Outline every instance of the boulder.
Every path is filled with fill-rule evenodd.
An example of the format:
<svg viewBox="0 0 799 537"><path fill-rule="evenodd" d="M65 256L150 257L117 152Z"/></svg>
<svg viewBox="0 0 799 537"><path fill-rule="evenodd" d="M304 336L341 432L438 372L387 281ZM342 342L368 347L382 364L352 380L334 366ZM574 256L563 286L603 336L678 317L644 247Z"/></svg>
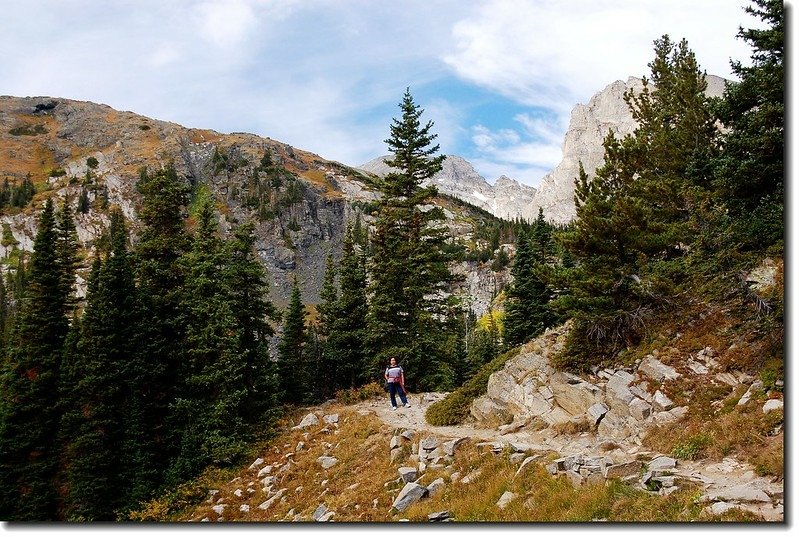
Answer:
<svg viewBox="0 0 799 537"><path fill-rule="evenodd" d="M401 512L408 508L411 505L417 502L427 494L427 488L412 482L406 484L400 492L392 505L393 508Z"/></svg>
<svg viewBox="0 0 799 537"><path fill-rule="evenodd" d="M389 446L392 450L401 446L401 437L397 436L392 436L392 437L390 441L390 446Z"/></svg>
<svg viewBox="0 0 799 537"><path fill-rule="evenodd" d="M249 470L253 470L259 467L264 463L264 459L259 457L249 466Z"/></svg>
<svg viewBox="0 0 799 537"><path fill-rule="evenodd" d="M454 440L444 442L442 446L444 454L451 457L455 455L455 451L456 451L458 447L468 440L468 437L461 437Z"/></svg>
<svg viewBox="0 0 799 537"><path fill-rule="evenodd" d="M657 412L666 411L672 408L674 404L668 397L659 390L657 390L654 395L652 403L653 409Z"/></svg>
<svg viewBox="0 0 799 537"><path fill-rule="evenodd" d="M666 380L675 380L681 376L675 369L662 363L652 355L647 355L642 361L638 368L639 372L658 382L662 382Z"/></svg>
<svg viewBox="0 0 799 537"><path fill-rule="evenodd" d="M339 415L337 414L332 414L330 415L326 415L323 417L323 421L327 424L337 424L339 421Z"/></svg>
<svg viewBox="0 0 799 537"><path fill-rule="evenodd" d="M623 463L605 466L602 472L603 477L607 479L628 477L637 475L640 471L642 467L642 463L639 461L632 461Z"/></svg>
<svg viewBox="0 0 799 537"><path fill-rule="evenodd" d="M648 465L648 470L652 472L661 471L672 470L676 468L677 464L677 460L673 458L665 456L659 456L652 460Z"/></svg>
<svg viewBox="0 0 799 537"><path fill-rule="evenodd" d="M433 451L438 447L440 443L438 439L434 437L427 437L421 441L419 446L420 450L429 451Z"/></svg>
<svg viewBox="0 0 799 537"><path fill-rule="evenodd" d="M328 469L338 463L338 459L333 457L325 456L321 456L317 458L317 462L321 465L323 469Z"/></svg>
<svg viewBox="0 0 799 537"><path fill-rule="evenodd" d="M727 487L714 488L709 490L702 496L702 500L707 501L723 501L746 502L771 502L769 495L760 488L750 484L751 485L738 485Z"/></svg>
<svg viewBox="0 0 799 537"><path fill-rule="evenodd" d="M648 403L643 400L636 397L629 404L629 414L634 418L640 421L644 421L650 416L652 408Z"/></svg>
<svg viewBox="0 0 799 537"><path fill-rule="evenodd" d="M327 506L323 503L317 507L312 516L313 521L320 521L320 518L328 512Z"/></svg>
<svg viewBox="0 0 799 537"><path fill-rule="evenodd" d="M587 413L591 420L594 425L598 424L609 410L605 404L601 403L597 403L588 408Z"/></svg>
<svg viewBox="0 0 799 537"><path fill-rule="evenodd" d="M441 512L430 513L428 516L428 521L433 522L438 522L447 521L451 519L451 513L448 511L439 511Z"/></svg>
<svg viewBox="0 0 799 537"><path fill-rule="evenodd" d="M403 482L408 483L413 481L417 479L418 473L417 468L413 467L399 467L398 471Z"/></svg>
<svg viewBox="0 0 799 537"><path fill-rule="evenodd" d="M317 416L312 413L310 413L305 416L297 426L292 427L292 430L299 430L307 428L319 424L320 422Z"/></svg>
<svg viewBox="0 0 799 537"><path fill-rule="evenodd" d="M764 386L762 381L758 380L751 384L747 390L744 394L739 400L737 404L739 406L743 406L747 404L755 394L764 392Z"/></svg>
<svg viewBox="0 0 799 537"><path fill-rule="evenodd" d="M437 491L442 488L445 484L444 478L438 478L433 481L426 487L428 495L433 495Z"/></svg>
<svg viewBox="0 0 799 537"><path fill-rule="evenodd" d="M505 491L500 497L496 504L496 505L500 510L504 510L508 505L517 495L510 491Z"/></svg>
<svg viewBox="0 0 799 537"><path fill-rule="evenodd" d="M768 414L770 412L778 410L783 410L784 404L782 400L778 399L769 399L763 406L762 410L764 414Z"/></svg>

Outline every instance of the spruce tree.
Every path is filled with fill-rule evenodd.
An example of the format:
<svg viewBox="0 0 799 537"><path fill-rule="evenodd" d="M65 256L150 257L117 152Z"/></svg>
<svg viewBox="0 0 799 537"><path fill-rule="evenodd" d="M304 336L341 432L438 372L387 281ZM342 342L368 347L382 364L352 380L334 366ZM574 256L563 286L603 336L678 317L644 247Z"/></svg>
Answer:
<svg viewBox="0 0 799 537"><path fill-rule="evenodd" d="M242 452L247 431L242 412L247 396L245 381L246 362L238 351L237 325L225 280L225 266L228 256L218 232L211 199L200 199L196 230L191 249L180 260L181 271L185 278L180 309L186 334L183 363L178 371L182 381L177 393L171 424L180 439L179 452L172 462L168 478L170 483L178 483L195 475L208 464L230 462Z"/></svg>
<svg viewBox="0 0 799 537"><path fill-rule="evenodd" d="M556 319L549 303L552 293L543 275L553 250L552 233L551 225L544 219L543 211L539 208L539 216L528 234L521 230L517 236L516 255L511 271L513 280L507 291L507 297L504 340L506 346L511 347L521 344L535 337L554 324Z"/></svg>
<svg viewBox="0 0 799 537"><path fill-rule="evenodd" d="M141 172L137 187L142 195L142 205L138 215L143 227L134 253L137 282L144 309L149 320L143 326L140 350L148 363L150 380L143 393L148 405L142 410L144 418L149 423L152 437L157 439L160 452L156 465L162 471L178 450L179 438L176 431L167 425L175 395L175 385L183 355L185 333L180 308L180 302L184 276L178 260L188 250L189 242L184 225L184 214L188 196L188 188L178 177L174 167L168 166L151 174L145 168Z"/></svg>
<svg viewBox="0 0 799 537"><path fill-rule="evenodd" d="M307 335L305 321L307 315L301 299L301 294L298 282L295 276L289 303L285 313L282 333L278 347L277 364L281 391L285 402L299 404L307 402L311 391L309 373L306 361L305 348L307 344Z"/></svg>
<svg viewBox="0 0 799 537"><path fill-rule="evenodd" d="M740 82L729 84L718 107L719 118L727 129L721 138L722 151L716 163L714 186L723 202L721 209L732 219L731 225L722 220L718 225L732 228L734 244L725 243L723 247L765 248L773 244L782 245L784 230L784 162L785 140L784 135L785 113L784 95L785 85L784 59L785 53L785 8L781 0L752 0L746 11L759 17L767 26L761 29L740 29L738 36L752 46L751 65L746 67L738 61L731 62L733 72L740 78Z"/></svg>
<svg viewBox="0 0 799 537"><path fill-rule="evenodd" d="M269 286L266 272L254 249L255 240L253 223L249 222L237 227L226 244L227 255L225 285L235 320L237 337L236 351L245 364L244 383L247 391L245 403L240 410L247 423L257 425L261 431L276 417L276 410L280 397L276 366L269 353L269 338L275 334L270 322L279 320L279 315L275 307L268 299Z"/></svg>
<svg viewBox="0 0 799 537"><path fill-rule="evenodd" d="M365 261L362 253L355 243L353 227L348 227L345 236L341 261L339 267L339 282L340 292L328 324L325 348L325 367L330 367L334 373L332 383L335 389L356 387L374 379L373 371L368 368L366 344L368 304L366 294L366 278Z"/></svg>
<svg viewBox="0 0 799 537"><path fill-rule="evenodd" d="M40 216L31 261L26 293L19 320L0 378L0 410L4 413L0 419L0 498L0 517L4 520L54 520L57 515L57 494L55 481L59 465L58 450L56 443L62 408L58 390L61 371L61 352L69 327L66 314L68 306L64 296L64 274L59 263L58 236L52 200L47 200Z"/></svg>
<svg viewBox="0 0 799 537"><path fill-rule="evenodd" d="M431 133L432 121L421 126L420 120L423 110L415 104L408 89L400 105L402 117L393 121L390 127L391 136L386 142L394 156L385 163L395 169L378 185L383 196L378 203L378 214L374 233L370 240L370 300L368 341L374 360L370 367L374 371L380 371L391 355L397 356L406 370L406 379L411 389L427 389L451 382L453 372L441 346L446 339L441 319L447 312L443 292L453 279L448 267L449 258L444 249L446 231L439 224L444 218L443 212L438 206L425 211L422 206L429 204L437 192L434 186L421 187L421 183L429 179L441 169L444 156L435 156L440 146L431 144L437 135Z"/></svg>

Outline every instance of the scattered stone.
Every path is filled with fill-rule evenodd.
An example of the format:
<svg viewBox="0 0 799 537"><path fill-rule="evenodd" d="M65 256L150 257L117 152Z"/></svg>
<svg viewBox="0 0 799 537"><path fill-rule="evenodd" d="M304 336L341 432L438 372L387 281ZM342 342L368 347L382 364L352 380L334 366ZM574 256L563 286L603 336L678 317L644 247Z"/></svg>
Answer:
<svg viewBox="0 0 799 537"><path fill-rule="evenodd" d="M469 439L466 437L462 437L450 441L444 442L442 447L444 453L448 456L454 456L455 452L459 446Z"/></svg>
<svg viewBox="0 0 799 537"><path fill-rule="evenodd" d="M451 482L455 482L459 480L462 474L458 471L454 471L450 476L450 480Z"/></svg>
<svg viewBox="0 0 799 537"><path fill-rule="evenodd" d="M250 506L246 504L242 504L240 507L240 512L243 512L248 513L250 510Z"/></svg>
<svg viewBox="0 0 799 537"><path fill-rule="evenodd" d="M421 461L419 461L418 464L418 471L420 474L426 471L427 467L427 465L425 462Z"/></svg>
<svg viewBox="0 0 799 537"><path fill-rule="evenodd" d="M337 424L339 421L339 414L333 414L329 415L325 415L322 420L327 424Z"/></svg>
<svg viewBox="0 0 799 537"><path fill-rule="evenodd" d="M213 512L214 511L219 515L221 515L228 504L219 504L212 507Z"/></svg>
<svg viewBox="0 0 799 537"><path fill-rule="evenodd" d="M652 460L648 465L648 470L652 472L658 471L671 470L677 467L677 460L673 458L665 456L659 456Z"/></svg>
<svg viewBox="0 0 799 537"><path fill-rule="evenodd" d="M770 412L778 410L783 410L784 404L782 400L778 399L769 399L764 405L762 409L764 414L768 414Z"/></svg>
<svg viewBox="0 0 799 537"><path fill-rule="evenodd" d="M577 471L569 469L565 473L565 474L575 488L580 487L585 483L585 479L582 474Z"/></svg>
<svg viewBox="0 0 799 537"><path fill-rule="evenodd" d="M317 462L321 465L323 469L328 469L338 463L338 459L334 457L325 456L321 456L317 458Z"/></svg>
<svg viewBox="0 0 799 537"><path fill-rule="evenodd" d="M733 387L737 386L739 383L737 378L734 374L727 372L723 372L715 375L714 378L719 381Z"/></svg>
<svg viewBox="0 0 799 537"><path fill-rule="evenodd" d="M406 484L400 492L391 506L401 512L414 503L418 502L422 498L424 497L427 492L426 488L416 483L411 482Z"/></svg>
<svg viewBox="0 0 799 537"><path fill-rule="evenodd" d="M514 441L508 443L509 447L515 452L520 453L524 453L535 450L535 446L526 443L518 442L512 442Z"/></svg>
<svg viewBox="0 0 799 537"><path fill-rule="evenodd" d="M501 425L498 429L499 434L503 435L515 432L521 429L527 424L527 420L523 420L519 421L513 421L512 423L508 424Z"/></svg>
<svg viewBox="0 0 799 537"><path fill-rule="evenodd" d="M440 522L447 521L451 519L451 513L448 511L443 511L439 512L435 512L428 515L428 520L431 522Z"/></svg>
<svg viewBox="0 0 799 537"><path fill-rule="evenodd" d="M642 463L639 461L631 461L623 463L611 465L604 467L602 473L603 477L607 479L616 478L622 478L630 476L637 476L642 467Z"/></svg>
<svg viewBox="0 0 799 537"><path fill-rule="evenodd" d="M335 514L335 512L333 511L328 511L318 519L318 522L326 522L330 521Z"/></svg>
<svg viewBox="0 0 799 537"><path fill-rule="evenodd" d="M681 376L675 369L664 364L652 355L650 354L645 357L638 368L638 371L658 382L662 382L665 380L675 380Z"/></svg>
<svg viewBox="0 0 799 537"><path fill-rule="evenodd" d="M440 443L438 439L434 437L429 437L424 439L420 443L420 450L429 451L433 451L438 447Z"/></svg>
<svg viewBox="0 0 799 537"><path fill-rule="evenodd" d="M508 505L517 495L510 491L505 491L501 496L497 502L496 505L500 510L504 510Z"/></svg>
<svg viewBox="0 0 799 537"><path fill-rule="evenodd" d="M479 477L481 473L481 469L475 469L460 480L460 482L464 484L468 484L472 482Z"/></svg>
<svg viewBox="0 0 799 537"><path fill-rule="evenodd" d="M270 508L273 504L281 499L287 489L283 488L276 492L274 495L258 506L259 509L266 510Z"/></svg>
<svg viewBox="0 0 799 537"><path fill-rule="evenodd" d="M517 453L512 453L509 457L509 461L513 464L518 464L524 460L525 460L526 456L524 453L520 453L516 452Z"/></svg>
<svg viewBox="0 0 799 537"><path fill-rule="evenodd" d="M400 467L398 470L400 476L404 483L408 483L417 479L418 473L417 469L413 467Z"/></svg>
<svg viewBox="0 0 799 537"><path fill-rule="evenodd" d="M735 504L721 501L720 502L716 502L709 506L705 508L705 511L710 514L716 516L721 515L732 509L739 507Z"/></svg>
<svg viewBox="0 0 799 537"><path fill-rule="evenodd" d="M410 430L405 430L399 435L403 438L404 438L409 441L412 441L415 435L414 431Z"/></svg>
<svg viewBox="0 0 799 537"><path fill-rule="evenodd" d="M428 495L433 495L437 491L443 487L444 487L445 483L443 478L438 478L433 481L426 487Z"/></svg>
<svg viewBox="0 0 799 537"><path fill-rule="evenodd" d="M701 497L705 501L724 501L749 502L771 502L770 497L761 489L748 485L735 485L737 486L718 488L709 491Z"/></svg>
<svg viewBox="0 0 799 537"><path fill-rule="evenodd" d="M260 478L271 473L273 469L273 466L269 465L265 466L258 471L257 477Z"/></svg>
<svg viewBox="0 0 799 537"><path fill-rule="evenodd" d="M243 495L243 491L240 489L236 489L233 494L237 497L241 497Z"/></svg>
<svg viewBox="0 0 799 537"><path fill-rule="evenodd" d="M264 459L262 458L257 458L249 467L250 470L254 470L256 468L260 466L264 463Z"/></svg>
<svg viewBox="0 0 799 537"><path fill-rule="evenodd" d="M602 403L597 403L588 408L587 413L590 417L594 425L598 424L609 410L607 406Z"/></svg>
<svg viewBox="0 0 799 537"><path fill-rule="evenodd" d="M638 398L634 398L629 404L629 412L631 416L637 419L642 421L649 417L651 413L652 407L648 403L643 400Z"/></svg>
<svg viewBox="0 0 799 537"><path fill-rule="evenodd" d="M316 509L312 515L312 519L315 521L320 521L320 518L328 512L327 506L323 503L322 502Z"/></svg>
<svg viewBox="0 0 799 537"><path fill-rule="evenodd" d="M399 436L392 436L391 440L390 441L390 446L389 446L392 450L401 446L401 437Z"/></svg>
<svg viewBox="0 0 799 537"><path fill-rule="evenodd" d="M653 409L659 412L670 410L675 404L664 394L659 390L657 390L654 395L653 400Z"/></svg>
<svg viewBox="0 0 799 537"><path fill-rule="evenodd" d="M533 456L529 456L524 459L520 466L517 470L514 476L514 478L520 474L523 470L525 468L530 464L534 462L541 457L539 455L535 455Z"/></svg>
<svg viewBox="0 0 799 537"><path fill-rule="evenodd" d="M300 452L305 448L305 444L303 441L299 441L296 447L295 448L295 452Z"/></svg>
<svg viewBox="0 0 799 537"><path fill-rule="evenodd" d="M301 421L297 426L292 427L292 430L297 430L304 429L311 426L318 425L320 422L317 416L312 413L308 413Z"/></svg>

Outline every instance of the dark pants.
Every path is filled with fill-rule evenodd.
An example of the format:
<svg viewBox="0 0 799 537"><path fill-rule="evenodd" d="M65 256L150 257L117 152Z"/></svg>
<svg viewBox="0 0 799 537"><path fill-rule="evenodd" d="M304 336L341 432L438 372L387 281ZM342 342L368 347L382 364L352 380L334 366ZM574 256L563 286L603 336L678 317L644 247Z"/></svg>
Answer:
<svg viewBox="0 0 799 537"><path fill-rule="evenodd" d="M393 407L397 407L396 396L398 393L403 404L407 404L406 396L402 387L398 382L388 382L389 391L391 402Z"/></svg>

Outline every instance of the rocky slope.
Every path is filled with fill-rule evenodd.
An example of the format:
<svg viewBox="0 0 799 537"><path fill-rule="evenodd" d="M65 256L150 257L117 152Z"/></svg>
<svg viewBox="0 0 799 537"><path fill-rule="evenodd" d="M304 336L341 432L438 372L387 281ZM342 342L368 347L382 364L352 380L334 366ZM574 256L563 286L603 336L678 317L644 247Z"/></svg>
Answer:
<svg viewBox="0 0 799 537"><path fill-rule="evenodd" d="M441 171L429 181L438 188L439 193L450 195L483 209L500 218L511 220L522 216L534 198L537 189L518 182L504 175L497 179L493 186L480 176L469 162L459 156L447 155ZM360 165L359 169L383 177L392 170L384 163L388 156L382 156Z"/></svg>
<svg viewBox="0 0 799 537"><path fill-rule="evenodd" d="M69 201L76 211L82 194L90 201L85 211L77 211L76 222L80 241L85 250L85 259L90 259L97 239L108 226L108 208L117 204L129 219L134 237L138 228L136 209L141 200L135 186L142 167L155 170L173 162L178 174L192 189L209 188L216 199L223 231L248 219L256 219L256 248L271 277L271 299L280 306L286 304L295 274L298 278L305 303L317 303L328 252L339 257L346 224L360 215L368 226L368 205L379 197L364 173L274 140L244 133L224 134L209 130L193 129L92 103L59 98L1 96L0 101L0 179L15 184L30 176L38 192L26 208L5 208L0 215L5 238L0 249L0 258L9 266L21 250L31 252L37 213L46 197ZM450 229L467 237L472 230L472 219L462 217L469 207L449 207L447 211ZM457 269L468 274L479 271L471 286L483 304L493 297L480 295L482 271L478 264L465 264ZM255 181L259 164L267 151L275 165L273 176ZM78 293L85 294L85 282L79 277Z"/></svg>
<svg viewBox="0 0 799 537"><path fill-rule="evenodd" d="M636 125L623 98L624 93L629 90L639 91L643 86L640 78L630 77L626 82L619 80L610 84L591 98L587 104L577 104L572 111L569 126L565 136L562 148L563 156L561 162L549 173L543 177L532 201L523 211L523 217L528 219L536 218L540 207L548 220L557 223L567 223L575 217L574 194L574 181L578 175L579 163L582 162L588 176L591 177L604 160L603 140L611 130L621 137L632 133ZM710 96L722 96L726 80L713 75L707 75L708 86L706 93Z"/></svg>

